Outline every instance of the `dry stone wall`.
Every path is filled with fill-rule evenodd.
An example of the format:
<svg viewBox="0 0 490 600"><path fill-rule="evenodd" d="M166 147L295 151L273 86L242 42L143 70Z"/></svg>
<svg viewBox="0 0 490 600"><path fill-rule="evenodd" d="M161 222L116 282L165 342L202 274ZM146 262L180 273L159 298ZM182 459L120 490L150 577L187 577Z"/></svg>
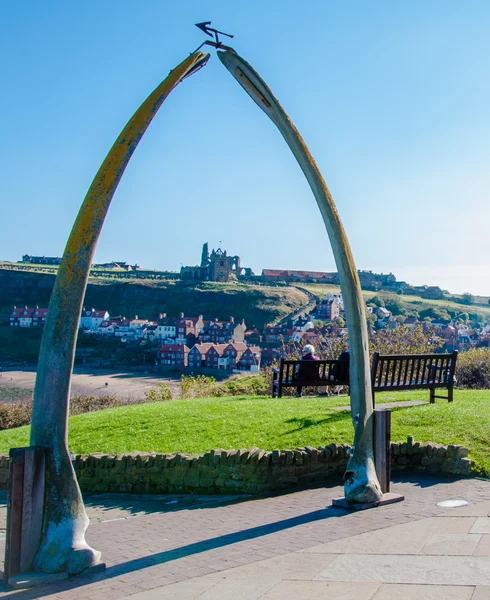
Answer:
<svg viewBox="0 0 490 600"><path fill-rule="evenodd" d="M144 453L121 455L92 454L75 456L73 463L81 489L85 492L168 493L229 494L238 493L257 494L306 487L324 482L333 476L344 474L350 450L349 445L331 445L319 448L307 447L295 450L265 451L257 448L229 451L218 449L201 455ZM445 446L429 442L419 443L409 437L406 443L391 443L392 471L413 470L464 476L470 476L474 462L468 458L468 450L461 446ZM8 456L0 455L0 489L6 489L8 478Z"/></svg>

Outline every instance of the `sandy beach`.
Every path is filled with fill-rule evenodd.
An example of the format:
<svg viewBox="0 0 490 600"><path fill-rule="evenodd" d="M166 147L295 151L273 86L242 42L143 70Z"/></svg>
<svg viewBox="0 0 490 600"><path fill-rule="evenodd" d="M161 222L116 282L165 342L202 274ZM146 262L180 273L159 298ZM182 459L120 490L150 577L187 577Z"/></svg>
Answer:
<svg viewBox="0 0 490 600"><path fill-rule="evenodd" d="M180 375L176 374L174 378L150 372L136 372L97 370L88 371L83 369L75 369L72 379L72 395L93 395L98 396L112 394L122 398L140 397L144 395L145 391L163 382L171 388L173 396L177 397L179 389ZM34 389L36 374L35 369L31 368L20 369L16 367L2 368L0 372L0 386L11 386L29 389Z"/></svg>

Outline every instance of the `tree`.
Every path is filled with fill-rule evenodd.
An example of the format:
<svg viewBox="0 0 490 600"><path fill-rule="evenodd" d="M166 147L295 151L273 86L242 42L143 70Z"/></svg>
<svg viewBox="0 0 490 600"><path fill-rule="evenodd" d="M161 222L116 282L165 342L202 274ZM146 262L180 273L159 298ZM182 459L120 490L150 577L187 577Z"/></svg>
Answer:
<svg viewBox="0 0 490 600"><path fill-rule="evenodd" d="M461 302L464 304L468 305L472 305L475 301L475 297L470 293L464 293L461 298Z"/></svg>
<svg viewBox="0 0 490 600"><path fill-rule="evenodd" d="M378 294L375 294L370 300L370 305L374 307L385 307L385 303L382 297Z"/></svg>
<svg viewBox="0 0 490 600"><path fill-rule="evenodd" d="M398 315L402 315L406 313L406 309L405 304L398 296L391 294L385 298L385 308L391 311L394 316Z"/></svg>
<svg viewBox="0 0 490 600"><path fill-rule="evenodd" d="M419 354L436 352L443 345L443 341L435 335L434 329L424 332L422 326L418 325L412 329L406 326L402 326L394 330L380 330L370 337L370 350L371 354L376 351L382 354Z"/></svg>
<svg viewBox="0 0 490 600"><path fill-rule="evenodd" d="M432 319L437 321L448 322L451 320L451 316L445 308L441 308L437 306L431 306L421 311L420 311L419 315L421 319L426 319L424 318L429 317Z"/></svg>

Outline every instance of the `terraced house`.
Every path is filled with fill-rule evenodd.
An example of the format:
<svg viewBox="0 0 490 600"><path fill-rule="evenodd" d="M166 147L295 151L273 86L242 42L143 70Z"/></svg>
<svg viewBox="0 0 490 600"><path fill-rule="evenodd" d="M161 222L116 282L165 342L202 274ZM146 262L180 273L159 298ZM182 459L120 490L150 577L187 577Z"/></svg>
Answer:
<svg viewBox="0 0 490 600"><path fill-rule="evenodd" d="M37 306L34 308L30 308L26 306L22 308L18 308L14 306L9 318L9 325L15 327L40 327L44 326L45 320L47 315L48 309Z"/></svg>
<svg viewBox="0 0 490 600"><path fill-rule="evenodd" d="M210 343L219 344L233 342L244 342L246 328L245 321L242 319L240 323L235 323L234 317L230 317L229 322L221 322L216 318L212 321L205 321L203 329L200 332L198 336L198 341L201 343Z"/></svg>
<svg viewBox="0 0 490 600"><path fill-rule="evenodd" d="M190 351L188 347L183 344L163 344L159 351L159 362L163 365L175 365L181 367L188 366L188 356Z"/></svg>

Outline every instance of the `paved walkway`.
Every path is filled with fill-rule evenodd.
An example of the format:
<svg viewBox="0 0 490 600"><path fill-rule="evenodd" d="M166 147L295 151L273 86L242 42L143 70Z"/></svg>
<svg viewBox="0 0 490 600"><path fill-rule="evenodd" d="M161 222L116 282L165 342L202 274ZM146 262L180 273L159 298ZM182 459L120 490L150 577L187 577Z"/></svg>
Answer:
<svg viewBox="0 0 490 600"><path fill-rule="evenodd" d="M490 481L479 479L453 481L416 476L395 480L393 491L406 495L405 502L353 514L330 506L331 499L342 494L342 487L320 488L261 499L230 498L205 502L195 499L189 504L184 498L168 506L168 498L138 497L120 507L121 496L103 495L86 499L92 518L87 541L102 552L108 568L105 573L76 578L33 590L0 593L0 598L58 600L150 600L175 598L181 600L297 599L304 600L326 598L368 600L406 599L429 600L490 600ZM470 506L449 511L436 505L439 500L462 497L472 501ZM119 514L113 518L104 518L106 508Z"/></svg>

